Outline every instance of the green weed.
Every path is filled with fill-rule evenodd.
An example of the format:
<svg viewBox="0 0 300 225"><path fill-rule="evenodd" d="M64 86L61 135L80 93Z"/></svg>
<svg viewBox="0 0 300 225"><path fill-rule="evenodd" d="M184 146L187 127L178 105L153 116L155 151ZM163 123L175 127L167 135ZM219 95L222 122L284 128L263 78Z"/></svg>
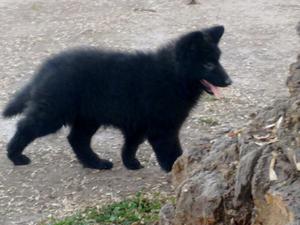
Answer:
<svg viewBox="0 0 300 225"><path fill-rule="evenodd" d="M78 213L74 215L61 220L52 219L49 225L99 225L133 225L131 224L137 225L141 224L148 225L154 224L159 218L158 216L161 208L170 198L162 197L158 194L153 195L149 197L141 193L139 193L132 197L125 200L107 205L100 208L89 208L82 212Z"/></svg>

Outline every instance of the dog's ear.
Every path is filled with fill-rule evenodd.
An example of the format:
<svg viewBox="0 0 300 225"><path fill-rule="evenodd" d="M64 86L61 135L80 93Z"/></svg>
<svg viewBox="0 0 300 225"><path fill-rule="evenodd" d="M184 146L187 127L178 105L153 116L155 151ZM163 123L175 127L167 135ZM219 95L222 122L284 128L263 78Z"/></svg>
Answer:
<svg viewBox="0 0 300 225"><path fill-rule="evenodd" d="M211 38L214 43L218 44L221 38L224 33L225 29L224 30L224 26L213 26L215 27L208 28L206 31L206 32Z"/></svg>
<svg viewBox="0 0 300 225"><path fill-rule="evenodd" d="M192 32L185 35L181 37L178 41L176 45L176 52L177 56L182 56L182 58L185 58L192 55L197 53L203 44L204 42L204 36L202 32L198 31L196 32Z"/></svg>
<svg viewBox="0 0 300 225"><path fill-rule="evenodd" d="M200 32L193 32L195 33L191 33L189 39L187 41L187 45L186 47L191 51L199 51L199 49L203 44L204 37L202 33Z"/></svg>

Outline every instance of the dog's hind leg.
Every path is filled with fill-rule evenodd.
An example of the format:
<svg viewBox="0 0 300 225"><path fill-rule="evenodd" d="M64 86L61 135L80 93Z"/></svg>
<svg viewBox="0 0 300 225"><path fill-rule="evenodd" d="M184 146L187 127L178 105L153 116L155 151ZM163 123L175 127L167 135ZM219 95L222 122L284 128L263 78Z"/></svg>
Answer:
<svg viewBox="0 0 300 225"><path fill-rule="evenodd" d="M122 161L126 168L133 170L135 170L143 168L143 167L139 161L136 157L136 153L139 145L143 142L144 139L144 135L141 131L140 133L136 132L135 134L127 133L124 134L125 140L125 142L122 148Z"/></svg>
<svg viewBox="0 0 300 225"><path fill-rule="evenodd" d="M68 140L72 148L78 159L83 165L85 167L95 169L110 169L113 167L113 163L109 161L104 159L100 159L96 153L94 153L90 145L91 139L92 137L99 127L99 125L95 123L91 123L84 121L77 121L72 125L70 134L68 136Z"/></svg>
<svg viewBox="0 0 300 225"><path fill-rule="evenodd" d="M23 151L27 145L28 145L37 138L55 132L62 127L62 123L61 123L55 118L46 113L42 113L40 110L36 110L32 109L34 110L29 110L25 117L18 122L17 129L15 134L10 141L7 148L7 155L10 160L16 165L25 165L30 163L30 159L26 156L22 154Z"/></svg>
<svg viewBox="0 0 300 225"><path fill-rule="evenodd" d="M149 142L154 150L155 153L158 161L162 169L168 172L171 171L173 165L176 159L182 154L182 150L179 139L177 134L171 133L161 131L159 135L150 135L148 138Z"/></svg>

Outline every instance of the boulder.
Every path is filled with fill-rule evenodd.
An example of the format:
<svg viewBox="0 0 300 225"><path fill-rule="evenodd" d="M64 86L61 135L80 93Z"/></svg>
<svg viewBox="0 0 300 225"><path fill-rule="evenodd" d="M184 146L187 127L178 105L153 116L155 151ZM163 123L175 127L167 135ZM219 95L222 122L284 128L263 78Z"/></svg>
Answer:
<svg viewBox="0 0 300 225"><path fill-rule="evenodd" d="M214 140L204 140L199 143L198 147L187 152L176 161L172 170L172 181L176 191L176 204L172 205L168 204L161 209L159 225L296 225L300 224L300 54L295 62L290 67L290 75L287 80L287 86L290 93L290 98L277 100L270 106L253 116L253 120L249 123L247 127L231 131L225 135ZM297 29L300 33L300 22Z"/></svg>

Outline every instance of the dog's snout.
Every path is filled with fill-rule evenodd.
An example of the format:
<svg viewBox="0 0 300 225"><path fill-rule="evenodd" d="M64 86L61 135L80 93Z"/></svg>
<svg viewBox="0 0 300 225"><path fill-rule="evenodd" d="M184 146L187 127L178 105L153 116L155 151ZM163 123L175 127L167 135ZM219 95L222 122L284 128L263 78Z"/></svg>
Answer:
<svg viewBox="0 0 300 225"><path fill-rule="evenodd" d="M229 78L228 77L225 81L225 84L228 85L228 86L232 84L232 80Z"/></svg>

